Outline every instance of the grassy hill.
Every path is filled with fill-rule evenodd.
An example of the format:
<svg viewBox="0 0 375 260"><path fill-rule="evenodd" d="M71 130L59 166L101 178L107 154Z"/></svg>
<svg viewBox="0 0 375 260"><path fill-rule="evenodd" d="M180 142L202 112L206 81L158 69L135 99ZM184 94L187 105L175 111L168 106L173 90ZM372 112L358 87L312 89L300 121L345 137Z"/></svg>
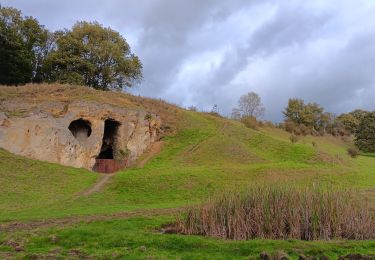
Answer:
<svg viewBox="0 0 375 260"><path fill-rule="evenodd" d="M321 241L314 242L261 240L239 241L227 241L210 238L160 233L162 226L174 220L175 212L187 206L201 203L216 192L237 190L254 183L279 183L283 185L296 185L302 187L311 183L353 188L364 197L373 203L375 199L375 157L363 156L353 159L347 155L346 149L352 144L348 141L329 136L321 137L304 136L294 145L289 140L289 134L280 129L269 127L252 130L237 122L209 114L184 110L160 100L147 99L124 94L96 91L81 87L53 85L31 86L16 88L0 88L0 101L24 99L43 101L58 100L66 102L77 99L91 100L131 108L145 109L160 114L168 133L162 138L163 146L160 153L153 157L142 167L135 167L118 172L100 191L87 196L82 194L101 178L99 174L85 170L36 161L13 155L0 149L0 257L38 257L45 256L80 257L91 256L97 258L179 258L219 258L224 259L257 257L261 251L275 252L281 250L294 258L300 254L335 257L349 253L374 253L375 241ZM23 111L7 111L11 116L22 116ZM23 249L15 253L16 244Z"/></svg>

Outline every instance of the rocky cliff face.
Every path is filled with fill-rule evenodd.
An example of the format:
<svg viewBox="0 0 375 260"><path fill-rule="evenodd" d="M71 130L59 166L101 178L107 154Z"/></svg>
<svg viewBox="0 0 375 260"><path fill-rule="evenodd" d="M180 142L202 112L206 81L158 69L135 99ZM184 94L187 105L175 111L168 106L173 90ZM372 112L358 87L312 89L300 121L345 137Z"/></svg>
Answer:
<svg viewBox="0 0 375 260"><path fill-rule="evenodd" d="M160 120L155 114L151 114L145 111L128 109L92 102L75 101L70 103L64 102L45 102L38 104L22 103L9 101L5 101L0 104L0 127L0 147L16 154L39 160L58 163L69 166L92 169L97 157L127 159L129 163L134 162L147 148L153 142L158 138L158 131L160 124Z"/></svg>

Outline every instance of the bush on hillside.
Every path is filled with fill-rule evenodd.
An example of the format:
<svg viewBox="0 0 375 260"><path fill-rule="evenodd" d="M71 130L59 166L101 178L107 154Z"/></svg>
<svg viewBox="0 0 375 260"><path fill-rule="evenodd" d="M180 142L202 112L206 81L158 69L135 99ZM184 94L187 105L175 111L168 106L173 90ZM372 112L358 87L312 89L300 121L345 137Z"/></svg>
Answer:
<svg viewBox="0 0 375 260"><path fill-rule="evenodd" d="M353 191L341 191L330 188L325 189L313 187L302 189L273 185L275 186L251 186L244 192L233 192L225 193L212 199L206 204L189 209L183 217L177 218L176 228L179 233L193 235L202 235L230 239L240 240L261 238L266 239L299 239L303 240L334 239L375 239L375 216L368 203L358 198Z"/></svg>
<svg viewBox="0 0 375 260"><path fill-rule="evenodd" d="M257 130L259 125L258 122L255 117L251 116L245 116L240 119L240 120L245 126L252 129Z"/></svg>
<svg viewBox="0 0 375 260"><path fill-rule="evenodd" d="M354 158L358 157L359 153L359 150L356 148L348 148L347 151L348 155L349 155L353 158Z"/></svg>
<svg viewBox="0 0 375 260"><path fill-rule="evenodd" d="M373 113L369 113L365 116L363 118L360 122L355 135L355 143L358 148L362 151L367 152L375 152L375 112L371 112Z"/></svg>
<svg viewBox="0 0 375 260"><path fill-rule="evenodd" d="M297 136L293 134L292 134L289 139L290 139L291 142L294 143L298 142L299 139L298 136Z"/></svg>

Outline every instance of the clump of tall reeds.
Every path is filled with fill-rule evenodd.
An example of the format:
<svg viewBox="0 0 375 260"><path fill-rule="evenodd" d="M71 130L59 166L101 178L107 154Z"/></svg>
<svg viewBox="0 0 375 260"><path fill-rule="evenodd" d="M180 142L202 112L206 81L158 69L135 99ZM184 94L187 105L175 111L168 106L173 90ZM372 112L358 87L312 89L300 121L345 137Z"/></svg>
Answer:
<svg viewBox="0 0 375 260"><path fill-rule="evenodd" d="M271 239L295 239L310 240L339 238L344 239L375 239L375 214L369 204L359 198L354 191L340 190L329 188L319 188L312 186L304 189L288 187L277 185L263 186L252 186L242 192L225 193L210 199L208 203L200 206L188 209L183 215L178 217L176 226L179 233L188 234L196 234L231 239L241 240L258 238Z"/></svg>

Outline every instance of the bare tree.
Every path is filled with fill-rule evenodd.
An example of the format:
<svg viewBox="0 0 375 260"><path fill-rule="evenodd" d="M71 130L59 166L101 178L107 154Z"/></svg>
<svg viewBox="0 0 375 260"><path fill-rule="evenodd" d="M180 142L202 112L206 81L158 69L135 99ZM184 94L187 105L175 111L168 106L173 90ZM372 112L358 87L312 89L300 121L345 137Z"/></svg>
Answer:
<svg viewBox="0 0 375 260"><path fill-rule="evenodd" d="M238 104L239 108L238 108L242 115L243 116L248 116L252 117L257 118L264 115L265 109L258 94L254 92L248 92L250 93L244 95L240 97Z"/></svg>

